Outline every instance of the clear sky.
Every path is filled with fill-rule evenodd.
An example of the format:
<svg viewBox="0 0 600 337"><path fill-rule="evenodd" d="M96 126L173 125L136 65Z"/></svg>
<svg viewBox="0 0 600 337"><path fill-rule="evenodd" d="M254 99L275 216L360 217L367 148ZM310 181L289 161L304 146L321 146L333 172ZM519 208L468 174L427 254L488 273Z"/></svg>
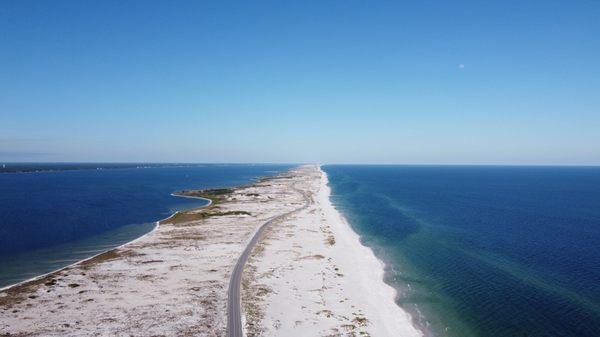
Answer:
<svg viewBox="0 0 600 337"><path fill-rule="evenodd" d="M0 1L0 161L126 161L384 163L600 164L600 0L550 1L242 1L5 1Z"/></svg>

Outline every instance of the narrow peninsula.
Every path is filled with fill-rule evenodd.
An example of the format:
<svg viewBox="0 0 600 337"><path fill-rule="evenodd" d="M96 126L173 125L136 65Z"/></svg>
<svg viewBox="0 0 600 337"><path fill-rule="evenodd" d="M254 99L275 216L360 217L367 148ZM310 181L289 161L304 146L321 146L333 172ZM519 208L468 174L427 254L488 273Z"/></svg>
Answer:
<svg viewBox="0 0 600 337"><path fill-rule="evenodd" d="M228 317L231 311L230 284L234 268L245 250L250 247L248 256L244 262L239 291L240 325L243 336L421 336L421 332L413 326L410 316L394 302L395 290L383 282L383 266L370 249L360 244L358 237L331 203L326 174L317 166L303 166L277 176L262 179L253 184L235 188L199 191L182 191L180 195L210 199L210 205L201 208L179 212L161 222L154 231L126 245L64 269L11 287L0 292L0 336L229 336Z"/></svg>

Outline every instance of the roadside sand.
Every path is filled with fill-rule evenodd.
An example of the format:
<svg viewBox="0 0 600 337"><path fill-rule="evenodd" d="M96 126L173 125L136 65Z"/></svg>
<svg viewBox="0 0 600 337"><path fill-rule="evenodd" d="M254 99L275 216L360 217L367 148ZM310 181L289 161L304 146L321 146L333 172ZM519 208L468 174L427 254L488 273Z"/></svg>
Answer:
<svg viewBox="0 0 600 337"><path fill-rule="evenodd" d="M360 244L358 236L329 201L330 192L326 174L316 167L305 168L305 178L295 185L306 192L312 201L307 209L295 214L268 231L246 267L242 302L245 306L247 318L246 327L249 336L422 336L421 332L412 325L410 316L394 303L395 290L383 282L383 266L370 249Z"/></svg>
<svg viewBox="0 0 600 337"><path fill-rule="evenodd" d="M154 231L136 241L87 261L46 276L0 292L0 336L225 336L227 289L230 273L238 257L257 228L271 217L287 212L304 204L304 196L293 189L298 188L311 199L310 207L271 225L256 248L244 271L242 301L246 336L421 336L410 322L410 317L393 302L395 291L383 283L383 267L370 250L360 244L356 235L330 203L326 175L315 166L305 166L275 178L268 178L252 185L219 192L218 201L209 207L180 214L163 223Z"/></svg>

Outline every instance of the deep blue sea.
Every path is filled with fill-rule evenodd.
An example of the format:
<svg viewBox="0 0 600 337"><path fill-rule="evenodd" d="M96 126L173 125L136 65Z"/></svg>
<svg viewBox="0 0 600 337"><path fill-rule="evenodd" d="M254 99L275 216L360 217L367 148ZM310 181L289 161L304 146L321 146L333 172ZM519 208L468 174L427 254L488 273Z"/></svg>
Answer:
<svg viewBox="0 0 600 337"><path fill-rule="evenodd" d="M377 255L387 263L386 281L401 291L397 302L411 312L418 324L433 336L482 337L542 336L547 337L600 337L600 167L512 167L490 166L325 166L332 189L332 200L360 235L363 242L374 249Z"/></svg>
<svg viewBox="0 0 600 337"><path fill-rule="evenodd" d="M170 194L183 189L197 189L233 186L248 183L261 176L273 175L289 169L291 165L151 165L144 168L129 165L101 164L86 165L60 164L47 165L19 164L19 173L0 173L0 287L54 270L137 238L154 228L156 221L165 218L177 210L203 206L206 200L175 197ZM7 166L7 170L17 166Z"/></svg>

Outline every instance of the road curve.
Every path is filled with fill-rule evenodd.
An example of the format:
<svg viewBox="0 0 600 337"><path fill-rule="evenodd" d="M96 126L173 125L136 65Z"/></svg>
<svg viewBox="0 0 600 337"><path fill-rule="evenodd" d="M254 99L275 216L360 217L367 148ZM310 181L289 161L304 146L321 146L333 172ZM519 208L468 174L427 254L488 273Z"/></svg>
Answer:
<svg viewBox="0 0 600 337"><path fill-rule="evenodd" d="M265 229L274 222L282 219L292 214L308 207L310 202L309 198L300 190L292 186L295 191L301 193L305 200L305 204L304 205L293 210L271 218L260 226L240 256L235 266L231 275L228 290L227 317L227 337L243 337L243 332L241 318L241 307L240 292L242 273L246 262L254 247L259 240Z"/></svg>

